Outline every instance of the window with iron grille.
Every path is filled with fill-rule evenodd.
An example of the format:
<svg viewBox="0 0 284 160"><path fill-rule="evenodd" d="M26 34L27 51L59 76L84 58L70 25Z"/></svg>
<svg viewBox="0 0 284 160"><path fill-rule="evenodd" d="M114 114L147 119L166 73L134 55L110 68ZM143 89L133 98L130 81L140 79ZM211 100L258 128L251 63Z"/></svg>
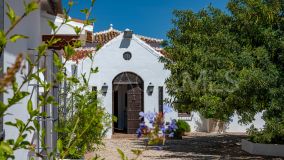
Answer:
<svg viewBox="0 0 284 160"><path fill-rule="evenodd" d="M77 69L78 71L77 66L76 64L72 64L71 66L72 76L77 77Z"/></svg>
<svg viewBox="0 0 284 160"><path fill-rule="evenodd" d="M159 86L158 89L158 97L159 103L158 101L159 105L159 112L163 112L163 86Z"/></svg>

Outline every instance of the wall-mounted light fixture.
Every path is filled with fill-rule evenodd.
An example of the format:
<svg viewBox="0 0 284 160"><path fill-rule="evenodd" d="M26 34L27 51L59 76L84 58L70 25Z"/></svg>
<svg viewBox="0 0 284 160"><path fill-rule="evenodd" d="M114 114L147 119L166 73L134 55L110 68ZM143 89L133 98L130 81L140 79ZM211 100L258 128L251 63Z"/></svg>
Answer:
<svg viewBox="0 0 284 160"><path fill-rule="evenodd" d="M105 83L104 83L101 89L102 93L105 95L106 94L108 89L108 85Z"/></svg>
<svg viewBox="0 0 284 160"><path fill-rule="evenodd" d="M147 88L147 91L150 96L153 92L154 90L154 85L150 82Z"/></svg>

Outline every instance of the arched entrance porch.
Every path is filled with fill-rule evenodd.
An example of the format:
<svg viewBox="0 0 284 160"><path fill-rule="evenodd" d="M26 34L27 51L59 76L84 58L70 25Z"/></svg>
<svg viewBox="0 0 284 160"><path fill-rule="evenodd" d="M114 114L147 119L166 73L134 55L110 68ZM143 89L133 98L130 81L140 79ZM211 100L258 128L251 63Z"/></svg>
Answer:
<svg viewBox="0 0 284 160"><path fill-rule="evenodd" d="M118 132L132 134L136 133L136 131L139 126L140 121L139 116L139 112L144 110L144 103L143 105L144 98L143 93L144 89L144 82L141 77L134 73L130 72L123 72L119 74L113 79L112 85L113 89L113 94L112 98L113 102L113 115L117 117L117 122L113 122L113 130L114 132Z"/></svg>

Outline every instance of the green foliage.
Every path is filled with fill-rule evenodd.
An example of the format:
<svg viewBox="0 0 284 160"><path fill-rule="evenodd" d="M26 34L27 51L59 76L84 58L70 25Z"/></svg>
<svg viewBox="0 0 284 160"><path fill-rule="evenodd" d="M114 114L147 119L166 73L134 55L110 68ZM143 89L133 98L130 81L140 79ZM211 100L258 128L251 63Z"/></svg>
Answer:
<svg viewBox="0 0 284 160"><path fill-rule="evenodd" d="M28 14L38 9L39 8L39 4L35 1L31 1L30 3L26 4L26 3L24 0L25 12L26 13Z"/></svg>
<svg viewBox="0 0 284 160"><path fill-rule="evenodd" d="M190 132L191 130L190 126L186 121L182 120L178 120L176 123L177 127L177 130L175 131L180 132Z"/></svg>
<svg viewBox="0 0 284 160"><path fill-rule="evenodd" d="M68 84L68 88L64 92L62 99L68 98L67 104L62 104L66 106L60 107L60 117L63 117L58 126L57 130L59 133L59 137L60 143L58 143L58 147L62 150L60 153L60 158L71 158L75 159L82 158L87 151L94 151L98 146L102 144L102 139L105 135L110 126L111 122L111 116L105 112L103 108L100 104L97 98L97 92L92 90L89 86L89 80L86 76L86 74L83 74L78 78L74 76L70 77L65 77ZM89 71L89 77L93 74L96 73L92 67ZM93 61L93 57L91 57L92 62ZM66 97L64 96L69 95Z"/></svg>
<svg viewBox="0 0 284 160"><path fill-rule="evenodd" d="M105 112L103 108L99 106L98 101L95 97L97 93L90 91L88 80L84 76L84 83L80 84L80 80L75 77L68 77L64 73L64 67L70 56L72 56L75 52L74 48L81 46L81 42L77 42L74 46L69 45L64 48L67 58L62 62L62 58L54 50L54 61L57 71L54 75L54 81L45 81L40 78L38 74L47 72L46 65L42 68L36 68L42 59L46 54L47 49L61 40L53 37L48 42L40 44L36 49L38 56L33 60L27 55L20 54L11 68L0 79L1 94L5 93L7 88L11 86L11 96L6 103L0 101L0 117L6 116L8 109L21 102L27 101L26 107L29 118L25 121L18 119L5 122L5 124L16 129L17 135L15 139L6 139L0 142L0 159L14 159L14 152L20 149L28 150L35 153L36 156L45 159L55 159L58 151L61 157L69 156L82 157L87 150L92 150L96 147L93 145L100 145L109 123L110 117ZM60 134L65 136L57 141L57 149L50 151L45 143L46 131L40 127L40 123L38 117L46 118L48 114L42 111L44 106L58 106L56 99L50 92L52 88L56 85L64 82L65 80L72 85L72 96L74 99L74 103L76 110L64 120L59 122L64 122L58 127ZM20 39L29 37L21 34L13 34L9 38L8 36L21 21L31 13L39 8L39 1L31 1L27 3L23 0L24 12L22 15L18 16L8 2L6 3L7 9L6 14L10 21L10 27L8 27L6 32L0 29L0 50L1 54L7 43L15 42ZM39 103L35 107L31 100L34 92L27 92L25 88L27 84L35 81L43 88L44 93L38 96ZM35 146L27 138L29 134L33 134L35 131L40 135L41 149L40 154L35 150ZM56 26L52 21L47 22L55 35L60 27L71 20L67 17L70 8L64 11L66 18L60 26ZM93 0L90 8L86 14L86 22L88 23L93 21L88 19L94 4ZM28 70L23 64L23 56L29 65ZM85 26L75 30L79 36ZM96 73L98 69L92 69L90 73ZM41 152L47 153L47 155L42 155ZM73 5L70 0L69 7ZM18 73L20 70L25 72ZM22 80L18 79L22 76Z"/></svg>
<svg viewBox="0 0 284 160"><path fill-rule="evenodd" d="M8 17L10 21L11 25L15 24L16 20L17 20L17 16L14 10L12 10L14 9L10 7L9 3L6 2L7 11L6 14Z"/></svg>
<svg viewBox="0 0 284 160"><path fill-rule="evenodd" d="M78 35L81 31L82 29L80 27L76 26L74 28L75 33Z"/></svg>
<svg viewBox="0 0 284 160"><path fill-rule="evenodd" d="M165 63L165 67L171 71L171 75L167 81L167 85L169 92L175 99L175 107L180 110L193 111L198 111L207 118L214 118L224 121L228 121L233 114L237 113L241 119L240 122L245 123L252 122L256 113L264 111L263 117L267 125L264 129L269 133L270 124L275 123L274 125L281 128L283 123L284 103L282 103L284 94L281 93L283 89L284 70L284 61L283 57L284 53L283 37L284 33L284 14L283 16L284 6L283 1L279 0L268 1L238 0L230 0L228 4L228 14L211 6L196 13L190 10L180 11L175 11L174 28L168 33L169 39L169 44L166 48L168 54L166 59L161 59Z"/></svg>
<svg viewBox="0 0 284 160"><path fill-rule="evenodd" d="M58 27L58 26L53 23L55 22L53 22L49 20L48 19L48 24L50 28L51 28L54 33Z"/></svg>
<svg viewBox="0 0 284 160"><path fill-rule="evenodd" d="M136 157L132 159L129 160L137 160L138 160L138 158L142 155L143 151L138 149L132 149L131 151ZM128 160L130 159L128 158L123 151L118 148L117 149L118 154L119 153L121 160Z"/></svg>
<svg viewBox="0 0 284 160"><path fill-rule="evenodd" d="M247 131L249 135L249 140L256 143L260 143L277 144L284 144L284 132L283 127L284 129L284 123L279 124L279 122L267 121L269 122L266 122L264 129L258 129L253 126Z"/></svg>
<svg viewBox="0 0 284 160"><path fill-rule="evenodd" d="M118 148L117 151L119 153L121 160L128 160L128 157L126 157L123 151Z"/></svg>
<svg viewBox="0 0 284 160"><path fill-rule="evenodd" d="M182 120L178 120L176 123L177 128L174 132L174 138L181 139L185 132L190 132L191 130L190 126L186 121Z"/></svg>
<svg viewBox="0 0 284 160"><path fill-rule="evenodd" d="M1 29L0 32L0 53L1 53L3 49L7 42L7 37L6 39L5 34Z"/></svg>
<svg viewBox="0 0 284 160"><path fill-rule="evenodd" d="M14 34L16 35L12 35L10 38L10 41L13 42L15 42L19 39L24 39L22 38L26 39L29 37L22 35L18 34Z"/></svg>

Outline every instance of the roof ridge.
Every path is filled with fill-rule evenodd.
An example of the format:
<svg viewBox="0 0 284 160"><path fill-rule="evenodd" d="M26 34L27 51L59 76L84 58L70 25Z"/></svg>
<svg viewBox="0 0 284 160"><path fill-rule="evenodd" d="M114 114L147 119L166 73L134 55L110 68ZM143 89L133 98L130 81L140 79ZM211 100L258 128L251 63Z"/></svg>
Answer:
<svg viewBox="0 0 284 160"><path fill-rule="evenodd" d="M121 33L123 32L112 28L108 28L110 29L98 32L94 32L94 35L104 34L112 31L119 33Z"/></svg>
<svg viewBox="0 0 284 160"><path fill-rule="evenodd" d="M138 37L141 38L148 39L161 42L165 40L162 39L154 38L150 37L137 34L134 34Z"/></svg>
<svg viewBox="0 0 284 160"><path fill-rule="evenodd" d="M104 30L99 32L94 32L94 35L98 35L108 33L112 31L115 32L120 33L124 32L113 28L113 26L114 25L110 24L110 28L108 30ZM138 34L133 34L140 38L148 39L151 40L161 42L165 40L162 39L154 38L146 36L145 36Z"/></svg>

